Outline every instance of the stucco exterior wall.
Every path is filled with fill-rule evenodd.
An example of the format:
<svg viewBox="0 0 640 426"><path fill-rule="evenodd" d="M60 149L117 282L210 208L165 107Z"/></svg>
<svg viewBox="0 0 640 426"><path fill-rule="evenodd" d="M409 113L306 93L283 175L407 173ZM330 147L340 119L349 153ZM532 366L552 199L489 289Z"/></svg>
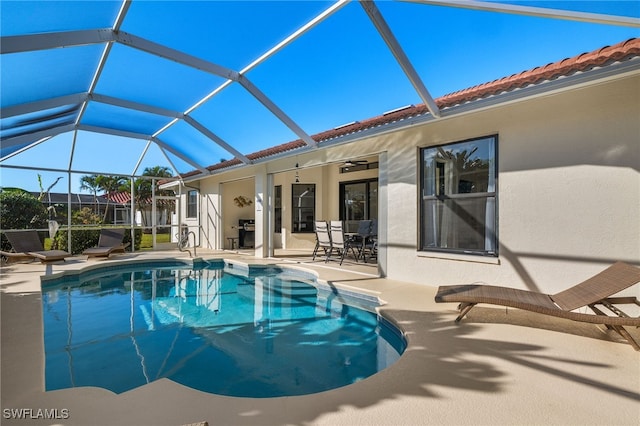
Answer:
<svg viewBox="0 0 640 426"><path fill-rule="evenodd" d="M224 202L233 181L260 173L274 174L273 185L283 185L283 215L282 246L286 248L313 248L314 234L291 234L291 183L295 182L296 163L301 183L316 183L316 218L328 220L337 218L339 211L339 181L359 179L358 174L339 175L340 161L367 156L380 159L380 170L362 172L362 177L382 175L379 214L387 224L380 242L386 261L381 269L389 278L432 285L480 282L554 293L584 279L618 259L640 265L640 76L635 75L510 103L381 134L352 143L313 150L202 180L202 192L219 191ZM419 148L460 141L488 135L498 135L498 210L499 258L462 255L447 255L418 251L419 195ZM217 232L207 224L207 232Z"/></svg>
<svg viewBox="0 0 640 426"><path fill-rule="evenodd" d="M594 87L544 97L440 122L395 134L396 144L389 144L389 204L395 207L389 213L389 254L388 277L415 282L417 277L426 284L436 285L466 282L479 282L552 292L562 289L585 278L617 260L640 263L640 177L639 173L640 161L640 82L637 77ZM399 166L417 162L416 148L496 133L499 137L498 152L499 258L488 262L468 256L440 256L416 252L417 236L416 168ZM416 223L416 228L412 230L405 223Z"/></svg>

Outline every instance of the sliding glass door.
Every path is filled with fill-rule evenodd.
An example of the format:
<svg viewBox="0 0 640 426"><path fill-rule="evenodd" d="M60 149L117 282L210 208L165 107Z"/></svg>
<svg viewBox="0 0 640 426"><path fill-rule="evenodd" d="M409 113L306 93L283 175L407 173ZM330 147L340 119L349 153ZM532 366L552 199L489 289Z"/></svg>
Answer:
<svg viewBox="0 0 640 426"><path fill-rule="evenodd" d="M370 179L372 180L353 181L340 183L340 219L349 222L354 223L361 220L377 219L378 211L378 179Z"/></svg>

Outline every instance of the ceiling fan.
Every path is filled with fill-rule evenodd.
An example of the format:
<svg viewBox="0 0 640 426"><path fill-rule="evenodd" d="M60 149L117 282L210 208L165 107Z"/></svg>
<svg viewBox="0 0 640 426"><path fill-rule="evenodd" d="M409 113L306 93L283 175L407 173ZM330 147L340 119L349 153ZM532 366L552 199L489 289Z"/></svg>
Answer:
<svg viewBox="0 0 640 426"><path fill-rule="evenodd" d="M365 160L346 160L342 165L342 167L353 167L359 165L367 164L368 162Z"/></svg>

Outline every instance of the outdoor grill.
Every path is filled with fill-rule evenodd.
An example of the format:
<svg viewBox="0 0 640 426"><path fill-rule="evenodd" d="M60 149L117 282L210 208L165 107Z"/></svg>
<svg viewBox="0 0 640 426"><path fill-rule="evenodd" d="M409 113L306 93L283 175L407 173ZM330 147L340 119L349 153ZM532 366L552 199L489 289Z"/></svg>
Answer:
<svg viewBox="0 0 640 426"><path fill-rule="evenodd" d="M238 223L238 238L239 248L254 248L255 242L255 219L240 219Z"/></svg>

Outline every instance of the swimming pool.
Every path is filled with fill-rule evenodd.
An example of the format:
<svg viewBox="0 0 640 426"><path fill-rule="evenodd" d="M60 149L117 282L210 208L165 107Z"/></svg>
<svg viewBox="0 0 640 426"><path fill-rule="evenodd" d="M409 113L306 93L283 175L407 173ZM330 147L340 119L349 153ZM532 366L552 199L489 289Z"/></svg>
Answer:
<svg viewBox="0 0 640 426"><path fill-rule="evenodd" d="M345 386L370 376L394 363L405 349L405 340L397 329L375 313L376 299L355 293L349 294L316 282L312 274L271 267L244 267L222 262L163 262L112 266L45 281L42 286L46 390L83 386L97 386L120 393L165 377L200 391L223 395L258 398L309 394Z"/></svg>

